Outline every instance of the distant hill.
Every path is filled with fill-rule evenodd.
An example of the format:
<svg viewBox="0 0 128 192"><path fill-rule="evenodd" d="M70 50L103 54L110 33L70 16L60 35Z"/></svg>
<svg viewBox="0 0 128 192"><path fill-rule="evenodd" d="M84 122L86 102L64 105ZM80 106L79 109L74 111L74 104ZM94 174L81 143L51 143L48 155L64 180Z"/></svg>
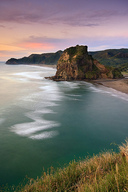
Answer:
<svg viewBox="0 0 128 192"><path fill-rule="evenodd" d="M6 64L42 64L53 65L57 64L58 61L63 52L60 50L60 51L55 52L57 53L51 53L35 54L31 54L30 56L21 58L19 59L12 58L7 61Z"/></svg>
<svg viewBox="0 0 128 192"><path fill-rule="evenodd" d="M97 51L93 52L89 52L89 55L92 55L93 58L97 60L102 64L106 66L111 66L118 67L121 69L119 70L126 71L128 68L128 49L107 49L109 50ZM55 53L49 53L37 54L33 54L27 57L25 57L18 59L12 58L7 61L6 64L43 64L52 65L57 64L58 61L63 52L64 51L58 51Z"/></svg>
<svg viewBox="0 0 128 192"><path fill-rule="evenodd" d="M108 66L120 67L121 65L126 66L124 65L128 66L128 49L109 49L107 50L101 51L89 52L89 54L93 56L93 58L98 60L101 64Z"/></svg>

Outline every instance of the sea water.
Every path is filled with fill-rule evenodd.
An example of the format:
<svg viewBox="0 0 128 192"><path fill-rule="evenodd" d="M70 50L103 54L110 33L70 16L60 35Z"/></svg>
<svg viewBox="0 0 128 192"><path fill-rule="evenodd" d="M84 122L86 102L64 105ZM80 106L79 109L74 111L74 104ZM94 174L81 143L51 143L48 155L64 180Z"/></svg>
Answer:
<svg viewBox="0 0 128 192"><path fill-rule="evenodd" d="M128 136L128 95L117 91L113 89L104 87L100 85L95 85L90 83L77 81L69 82L57 82L46 79L44 77L55 75L56 69L45 67L22 65L5 65L4 63L0 65L0 186L7 185L17 185L24 180L25 177L36 179L38 175L40 177L43 171L52 166L55 167L61 167L74 159L78 160L80 158L82 159L87 156L91 156L100 152L113 149L116 151L118 150L118 145L122 143Z"/></svg>

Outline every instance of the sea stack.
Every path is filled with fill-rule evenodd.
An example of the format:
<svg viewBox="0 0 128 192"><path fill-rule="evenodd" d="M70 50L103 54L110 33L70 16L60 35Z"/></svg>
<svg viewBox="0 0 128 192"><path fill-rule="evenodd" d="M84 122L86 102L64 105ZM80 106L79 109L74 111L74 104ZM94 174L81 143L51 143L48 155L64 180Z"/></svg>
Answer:
<svg viewBox="0 0 128 192"><path fill-rule="evenodd" d="M88 80L93 80L101 78L103 79L110 78L117 78L116 76L120 77L118 76L122 77L121 73L116 71L117 75L115 76L113 70L105 67L104 65L100 64L97 60L93 59L91 55L89 55L87 49L89 48L86 46L81 46L77 45L77 46L65 49L63 53L58 61L57 67L57 71L55 75L55 76L49 78L56 81L64 81L81 80L85 80L90 79Z"/></svg>

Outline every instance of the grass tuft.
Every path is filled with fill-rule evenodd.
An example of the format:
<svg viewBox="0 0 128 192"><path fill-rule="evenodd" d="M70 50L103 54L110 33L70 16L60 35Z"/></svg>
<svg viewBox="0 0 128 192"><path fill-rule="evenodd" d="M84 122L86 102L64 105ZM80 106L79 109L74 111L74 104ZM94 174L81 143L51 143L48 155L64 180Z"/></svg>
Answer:
<svg viewBox="0 0 128 192"><path fill-rule="evenodd" d="M128 191L128 165L126 157L126 155L128 151L128 142L126 139L126 143L119 147L120 149L120 153L103 153L93 157L89 159L88 158L83 161L78 161L80 162L73 161L66 167L62 169L59 169L55 170L52 168L50 172L46 173L44 172L41 178L37 178L37 180L35 180L31 179L29 183L23 188L19 190L22 192L68 192L72 191L79 192L111 192L109 191L116 192L121 192Z"/></svg>

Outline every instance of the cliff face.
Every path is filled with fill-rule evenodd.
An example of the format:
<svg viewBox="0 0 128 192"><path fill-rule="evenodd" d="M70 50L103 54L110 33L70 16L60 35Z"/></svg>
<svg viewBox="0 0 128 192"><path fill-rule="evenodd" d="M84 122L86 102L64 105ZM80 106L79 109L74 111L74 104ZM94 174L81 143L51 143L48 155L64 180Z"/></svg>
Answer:
<svg viewBox="0 0 128 192"><path fill-rule="evenodd" d="M76 45L78 46L67 48L69 49L65 49L59 60L58 59L57 70L56 74L53 78L52 76L51 79L56 80L79 80L89 79L108 78L117 78L115 77L114 77L112 69L107 68L96 60L92 58L92 56L88 54L87 50L87 46L82 46Z"/></svg>

